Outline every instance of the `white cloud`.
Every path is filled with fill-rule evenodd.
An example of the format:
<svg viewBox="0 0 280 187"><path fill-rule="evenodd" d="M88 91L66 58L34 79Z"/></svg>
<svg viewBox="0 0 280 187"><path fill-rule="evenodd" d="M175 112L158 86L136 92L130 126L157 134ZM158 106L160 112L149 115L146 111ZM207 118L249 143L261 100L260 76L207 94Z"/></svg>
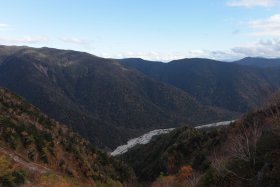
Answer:
<svg viewBox="0 0 280 187"><path fill-rule="evenodd" d="M256 36L280 36L280 14L276 14L266 19L260 20L251 21L250 20L249 25L253 30L254 28L254 32L251 33L251 35Z"/></svg>
<svg viewBox="0 0 280 187"><path fill-rule="evenodd" d="M191 50L183 52L172 52L168 53L156 52L126 52L113 55L111 54L96 54L102 57L109 58L123 59L124 58L141 58L147 60L157 61L161 61L166 62L178 59L189 58L206 58L225 61L231 61L239 59L246 57L257 57L276 58L280 58L280 39L271 39L269 40L262 40L254 42L241 44L229 50L218 50L214 51L206 50Z"/></svg>
<svg viewBox="0 0 280 187"><path fill-rule="evenodd" d="M101 56L107 58L114 58L118 59L129 58L141 58L146 60L159 61L170 61L176 59L186 58L186 54L176 52L170 53L152 52L120 52L122 53L114 54L115 55L109 54L98 54Z"/></svg>
<svg viewBox="0 0 280 187"><path fill-rule="evenodd" d="M232 52L219 51L199 50L188 50L190 51L182 52L172 52L168 53L156 52L125 52L113 55L111 54L107 54L101 53L103 54L96 54L98 55L107 58L114 58L118 59L129 58L141 58L147 60L158 61L162 61L166 62L179 59L190 58L206 58L220 60L225 60L236 59L236 56L233 55Z"/></svg>
<svg viewBox="0 0 280 187"><path fill-rule="evenodd" d="M4 36L0 36L0 43L3 44L33 44L42 42L46 42L49 41L49 38L45 36L28 36L18 37Z"/></svg>
<svg viewBox="0 0 280 187"><path fill-rule="evenodd" d="M3 30L9 28L9 25L8 24L0 23L0 30Z"/></svg>
<svg viewBox="0 0 280 187"><path fill-rule="evenodd" d="M270 40L262 40L257 42L245 44L241 45L242 46L234 47L231 51L237 55L240 55L244 57L246 56L255 57L260 57L279 58L280 56L280 40L278 39L274 39Z"/></svg>
<svg viewBox="0 0 280 187"><path fill-rule="evenodd" d="M258 6L267 7L273 6L279 3L279 0L232 0L227 2L227 5L232 6L250 7Z"/></svg>
<svg viewBox="0 0 280 187"><path fill-rule="evenodd" d="M78 45L90 45L92 42L89 40L82 39L75 37L63 37L65 38L61 38L61 42L62 41L66 43Z"/></svg>

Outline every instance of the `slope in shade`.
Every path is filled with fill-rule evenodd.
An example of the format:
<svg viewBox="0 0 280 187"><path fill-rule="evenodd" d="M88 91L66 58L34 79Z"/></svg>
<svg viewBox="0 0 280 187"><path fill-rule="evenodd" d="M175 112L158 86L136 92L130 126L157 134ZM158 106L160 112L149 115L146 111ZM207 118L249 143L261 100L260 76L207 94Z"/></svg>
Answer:
<svg viewBox="0 0 280 187"><path fill-rule="evenodd" d="M265 68L279 68L280 66L280 58L272 59L260 58L254 57L256 58L251 57L247 57L247 58L242 59L238 61L233 62L239 64L243 65L252 66L253 66Z"/></svg>
<svg viewBox="0 0 280 187"><path fill-rule="evenodd" d="M213 109L202 105L185 92L179 89L161 82L154 80L137 71L128 69L114 60L100 58L86 53L72 51L43 48L39 49L24 47L23 48L2 46L0 49L0 85L6 87L25 98L44 112L50 116L69 125L74 130L95 144L101 147L114 148L122 144L132 137L136 137L148 131L155 129L177 127L189 123L197 124L208 122L226 120L232 117L232 113L228 113L224 111Z"/></svg>
<svg viewBox="0 0 280 187"><path fill-rule="evenodd" d="M250 64L257 63L260 61L270 62L274 64L279 64L279 59L268 59L248 58L241 61L232 63L217 61L206 59L187 59L177 60L166 63L146 61L141 59L125 59L119 61L128 68L135 69L145 74L150 77L174 86L183 90L195 98L203 104L218 107L227 110L239 113L243 113L257 106L261 106L270 95L280 87L280 68L262 68L255 66L247 66L236 64L249 60Z"/></svg>

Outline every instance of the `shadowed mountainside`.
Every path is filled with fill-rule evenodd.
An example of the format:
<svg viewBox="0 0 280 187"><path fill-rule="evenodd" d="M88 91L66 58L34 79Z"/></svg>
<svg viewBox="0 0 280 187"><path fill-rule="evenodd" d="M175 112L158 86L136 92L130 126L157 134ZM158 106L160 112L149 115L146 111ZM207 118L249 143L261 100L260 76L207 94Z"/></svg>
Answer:
<svg viewBox="0 0 280 187"><path fill-rule="evenodd" d="M103 147L113 148L125 142L130 138L140 135L150 130L161 128L177 127L187 123L198 124L221 120L226 120L234 116L232 113L217 109L206 107L202 105L185 92L175 87L152 79L137 71L128 69L114 60L101 58L85 53L80 52L47 48L42 48L38 49L26 47L8 47L2 46L0 49L0 86L5 87L22 96L53 118L69 125L77 132L98 146Z"/></svg>
<svg viewBox="0 0 280 187"><path fill-rule="evenodd" d="M280 68L260 68L252 66L245 66L234 63L223 62L206 59L187 59L177 60L166 63L146 61L141 59L125 59L119 61L129 68L135 69L159 81L172 85L185 91L202 103L202 104L219 107L231 111L243 113L253 108L261 105L267 98L271 94L280 87Z"/></svg>
<svg viewBox="0 0 280 187"><path fill-rule="evenodd" d="M235 61L234 63L243 65L254 66L260 67L264 68L273 67L275 68L280 67L280 58L271 59L254 57L248 57L243 59L242 59L238 61Z"/></svg>

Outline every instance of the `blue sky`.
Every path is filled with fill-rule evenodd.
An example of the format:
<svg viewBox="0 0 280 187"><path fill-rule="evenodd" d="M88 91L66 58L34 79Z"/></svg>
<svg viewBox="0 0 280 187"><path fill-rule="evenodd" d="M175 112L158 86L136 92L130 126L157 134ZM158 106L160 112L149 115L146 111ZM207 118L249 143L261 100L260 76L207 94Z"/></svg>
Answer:
<svg viewBox="0 0 280 187"><path fill-rule="evenodd" d="M0 45L26 45L36 47L41 47L45 46L66 49L85 51L99 56L115 58L138 57L153 60L169 60L181 58L203 57L217 59L234 59L249 56L280 57L280 0L133 0L48 0L44 1L32 0L7 0L1 2L0 21Z"/></svg>

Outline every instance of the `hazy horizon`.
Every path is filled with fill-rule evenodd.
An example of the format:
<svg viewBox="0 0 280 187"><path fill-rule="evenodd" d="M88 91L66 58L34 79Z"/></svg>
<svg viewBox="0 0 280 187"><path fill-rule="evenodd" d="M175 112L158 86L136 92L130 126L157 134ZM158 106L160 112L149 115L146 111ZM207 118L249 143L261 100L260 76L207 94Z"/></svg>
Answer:
<svg viewBox="0 0 280 187"><path fill-rule="evenodd" d="M159 2L153 2L146 0L135 2L124 0L117 1L109 0L99 0L78 2L70 0L40 2L33 0L22 1L16 0L2 2L0 25L0 45L25 45L33 47L48 47L81 51L108 58L142 58L147 60L166 61L185 58L205 58L230 61L247 57L266 57L271 58L280 57L280 5L279 0L226 0L214 1L192 0L188 1L178 0L173 1L163 0Z"/></svg>

